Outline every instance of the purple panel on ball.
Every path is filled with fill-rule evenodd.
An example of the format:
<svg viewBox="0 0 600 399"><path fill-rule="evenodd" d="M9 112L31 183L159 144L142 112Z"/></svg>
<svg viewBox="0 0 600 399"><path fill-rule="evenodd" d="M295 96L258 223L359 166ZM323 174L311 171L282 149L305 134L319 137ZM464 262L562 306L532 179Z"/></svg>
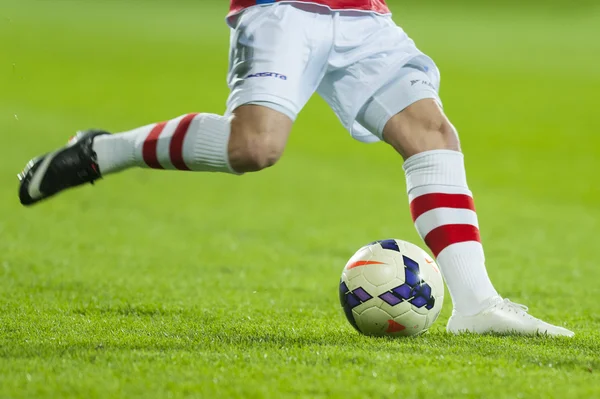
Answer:
<svg viewBox="0 0 600 399"><path fill-rule="evenodd" d="M373 297L367 293L363 288L360 287L353 291L353 293L361 302L365 302Z"/></svg>
<svg viewBox="0 0 600 399"><path fill-rule="evenodd" d="M408 284L404 284L400 286L393 289L392 291L400 296L405 299L409 299L412 295L411 294L411 288Z"/></svg>
<svg viewBox="0 0 600 399"><path fill-rule="evenodd" d="M383 294L378 297L388 304L392 306L394 306L404 301L401 301L403 300L399 298L394 295L394 294L390 292L387 292Z"/></svg>
<svg viewBox="0 0 600 399"><path fill-rule="evenodd" d="M423 297L419 296L420 297L416 297L409 302L418 308L420 308L427 304L427 300Z"/></svg>

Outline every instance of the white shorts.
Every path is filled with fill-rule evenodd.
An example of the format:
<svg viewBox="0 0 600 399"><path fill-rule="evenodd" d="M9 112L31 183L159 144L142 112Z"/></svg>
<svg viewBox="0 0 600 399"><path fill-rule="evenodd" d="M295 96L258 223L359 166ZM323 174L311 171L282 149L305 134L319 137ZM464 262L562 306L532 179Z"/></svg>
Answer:
<svg viewBox="0 0 600 399"><path fill-rule="evenodd" d="M227 114L231 114L239 106L252 103L270 104L294 119L316 91L329 104L344 126L356 140L367 142L379 141L384 125L391 117L419 99L434 98L439 102L439 72L434 62L420 51L402 29L388 16L358 12L335 12L321 6L277 3L249 8L232 21L228 82L231 91L227 104ZM371 104L368 112L362 112L359 123L356 118L367 103Z"/></svg>

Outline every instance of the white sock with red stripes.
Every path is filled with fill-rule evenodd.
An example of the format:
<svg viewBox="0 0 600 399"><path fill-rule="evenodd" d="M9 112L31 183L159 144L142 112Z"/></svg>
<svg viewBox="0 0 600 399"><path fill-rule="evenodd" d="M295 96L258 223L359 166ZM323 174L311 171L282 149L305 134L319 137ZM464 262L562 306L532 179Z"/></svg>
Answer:
<svg viewBox="0 0 600 399"><path fill-rule="evenodd" d="M117 172L133 166L148 167L158 169L170 169L235 173L230 167L228 159L228 146L230 131L230 117L204 113L183 115L172 120L138 128L128 132L98 136L94 139L93 148L97 155L100 172L104 175Z"/></svg>
<svg viewBox="0 0 600 399"><path fill-rule="evenodd" d="M455 309L463 315L472 315L478 313L489 305L489 300L498 295L489 278L486 270L484 253L480 238L478 222L471 191L468 190L463 153L443 149L421 153L411 157L404 163L411 213L418 232L437 259L452 298Z"/></svg>

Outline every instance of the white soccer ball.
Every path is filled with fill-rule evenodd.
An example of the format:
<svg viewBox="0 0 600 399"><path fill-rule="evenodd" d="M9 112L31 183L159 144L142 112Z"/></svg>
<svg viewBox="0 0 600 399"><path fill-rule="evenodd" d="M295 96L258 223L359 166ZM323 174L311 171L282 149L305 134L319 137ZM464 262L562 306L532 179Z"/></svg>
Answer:
<svg viewBox="0 0 600 399"><path fill-rule="evenodd" d="M442 308L444 296L444 284L439 268L431 257L416 245L398 239L390 239L374 242L361 248L350 258L343 271L340 284L340 301L347 319L354 328L365 335L374 336L411 336L425 332L435 322Z"/></svg>

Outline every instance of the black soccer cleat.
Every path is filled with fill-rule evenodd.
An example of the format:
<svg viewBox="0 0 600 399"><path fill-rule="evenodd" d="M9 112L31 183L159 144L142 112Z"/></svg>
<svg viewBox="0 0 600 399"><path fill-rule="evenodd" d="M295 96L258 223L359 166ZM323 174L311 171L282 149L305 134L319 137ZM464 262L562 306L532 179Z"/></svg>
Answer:
<svg viewBox="0 0 600 399"><path fill-rule="evenodd" d="M101 177L96 154L93 150L92 145L94 137L110 133L98 130L81 131L70 141L68 145L54 152L43 155L30 161L26 166L23 172L18 175L20 181L19 196L21 204L28 206L50 197L66 189L88 183L92 183Z"/></svg>

